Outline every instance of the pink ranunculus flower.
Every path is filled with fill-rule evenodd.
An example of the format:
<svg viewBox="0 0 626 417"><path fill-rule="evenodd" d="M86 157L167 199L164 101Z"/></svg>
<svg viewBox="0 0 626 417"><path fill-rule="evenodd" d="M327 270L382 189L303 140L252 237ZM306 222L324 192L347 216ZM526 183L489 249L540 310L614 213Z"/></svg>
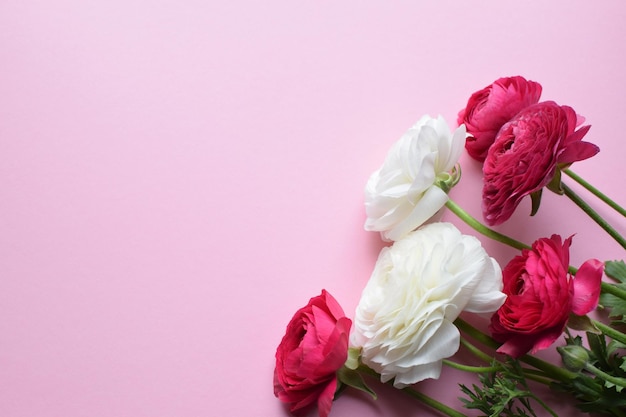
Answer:
<svg viewBox="0 0 626 417"><path fill-rule="evenodd" d="M482 162L486 157L489 148L493 143L500 128L520 111L526 107L538 102L542 91L541 85L533 81L528 81L520 76L500 78L490 85L472 94L468 101L466 108L460 111L457 122L465 125L469 135L466 141L465 146L470 156Z"/></svg>
<svg viewBox="0 0 626 417"><path fill-rule="evenodd" d="M338 303L326 290L322 290L321 295L311 298L308 304L297 311L287 326L286 333L276 351L276 365L274 375L274 393L283 402L288 404L291 412L296 415L301 415L317 404L320 417L328 417L337 386L337 372L347 360L350 328L352 323Z"/></svg>
<svg viewBox="0 0 626 417"><path fill-rule="evenodd" d="M584 119L578 117L571 107L558 105L551 100L526 107L500 129L494 143L489 150L483 168L484 179L482 208L485 221L490 225L500 224L509 218L524 197L540 190L550 182L560 168L568 167L571 163L589 158L599 152L599 148L594 144L582 141L590 126L577 127Z"/></svg>
<svg viewBox="0 0 626 417"><path fill-rule="evenodd" d="M568 238L563 243L560 236L552 234L551 238L541 238L532 245L532 249L523 250L521 255L514 258L503 270L503 291L507 296L506 301L492 317L490 328L494 339L504 344L496 351L517 358L530 351L534 353L551 345L562 333L571 313L578 315L585 315L596 307L599 299L601 282L604 266L599 260L593 259L586 261L580 268L574 277L568 273L569 259L569 249L572 238Z"/></svg>

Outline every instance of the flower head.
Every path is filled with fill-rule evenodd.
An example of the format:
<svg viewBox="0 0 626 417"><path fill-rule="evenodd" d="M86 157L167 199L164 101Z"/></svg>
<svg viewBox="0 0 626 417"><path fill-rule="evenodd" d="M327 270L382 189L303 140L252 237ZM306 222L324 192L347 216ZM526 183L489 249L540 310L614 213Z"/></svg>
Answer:
<svg viewBox="0 0 626 417"><path fill-rule="evenodd" d="M327 417L331 407L337 385L337 371L346 361L348 353L348 342L351 320L346 317L339 303L324 289L320 296L311 298L308 304L296 312L287 327L286 333L276 351L276 366L274 374L274 393L282 401L289 404L290 411L295 414L299 414L317 403L320 417Z"/></svg>
<svg viewBox="0 0 626 417"><path fill-rule="evenodd" d="M483 169L484 176L483 197L483 215L488 225L497 225L507 220L524 197L539 191L551 181L559 169L568 166L573 162L586 159L596 154L600 150L596 145L581 141L591 126L584 126L576 131L576 127L582 122L571 107L558 105L554 102L548 101L529 106L521 111L510 121L501 128L487 155Z"/></svg>
<svg viewBox="0 0 626 417"><path fill-rule="evenodd" d="M493 315L490 328L495 339L504 343L497 351L513 357L518 357L530 351L534 353L538 350L547 348L561 335L571 313L583 315L594 309L598 303L603 266L600 261L593 259L584 263L578 271L575 278L568 274L570 238L562 242L561 237L553 234L551 238L541 238L535 242L530 250L523 250L521 255L514 258L503 270L504 291L507 295L507 299L500 309Z"/></svg>
<svg viewBox="0 0 626 417"><path fill-rule="evenodd" d="M452 135L444 119L440 116L435 119L425 115L395 143L389 152L383 166L372 174L366 186L365 193L367 219L364 228L370 231L379 231L385 240L398 240L430 219L444 206L448 199L447 190L459 179L451 173L461 154L466 133L464 126L460 126Z"/></svg>
<svg viewBox="0 0 626 417"><path fill-rule="evenodd" d="M493 143L500 128L524 108L538 102L542 91L541 84L526 79L520 76L500 78L490 85L472 94L468 101L467 106L458 114L458 124L464 123L469 134L465 146L470 156L482 162L486 158L488 149Z"/></svg>
<svg viewBox="0 0 626 417"><path fill-rule="evenodd" d="M460 338L459 332L453 322L463 310L482 313L496 311L504 301L500 267L485 251L476 237L464 235L451 223L433 223L422 227L381 251L373 273L363 292L357 308L351 342L354 346L362 348L362 361L380 374L383 383L394 378L394 386L401 387L429 378L439 378L443 359L451 356L458 350Z"/></svg>

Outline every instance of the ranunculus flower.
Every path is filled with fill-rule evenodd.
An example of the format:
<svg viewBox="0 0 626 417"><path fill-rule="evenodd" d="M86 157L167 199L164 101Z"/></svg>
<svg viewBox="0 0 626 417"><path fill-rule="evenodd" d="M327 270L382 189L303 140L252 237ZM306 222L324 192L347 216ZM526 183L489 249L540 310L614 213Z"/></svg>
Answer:
<svg viewBox="0 0 626 417"><path fill-rule="evenodd" d="M490 225L497 225L507 220L524 197L540 190L550 182L558 170L574 162L586 159L596 154L600 150L595 144L581 141L591 126L584 126L577 130L580 121L572 108L567 106L560 106L550 100L530 106L522 110L509 122L502 127L489 151L483 167L484 179L482 208L485 221Z"/></svg>
<svg viewBox="0 0 626 417"><path fill-rule="evenodd" d="M380 231L384 240L398 240L430 219L444 206L448 199L446 188L453 186L458 177L450 175L462 152L464 139L466 135L464 126L460 126L452 135L443 117L433 118L425 115L398 140L390 150L382 167L372 174L365 188L365 201L367 217L365 229L369 231Z"/></svg>
<svg viewBox="0 0 626 417"><path fill-rule="evenodd" d="M543 88L539 83L527 80L519 76L501 78L483 89L472 94L468 101L466 108L460 111L458 117L458 124L464 123L469 134L465 146L470 156L482 162L486 157L488 149L493 143L500 128L524 108L538 102Z"/></svg>
<svg viewBox="0 0 626 417"><path fill-rule="evenodd" d="M461 234L455 226L449 223L433 223L422 227L381 251L372 275L363 292L356 311L354 326L351 336L351 345L361 348L361 361L382 375L381 380L385 382L395 378L394 385L399 388L429 378L439 378L443 359L452 356L459 348L460 334L453 322L462 311L484 313L496 311L503 303L501 270L496 261L489 257L476 237Z"/></svg>
<svg viewBox="0 0 626 417"><path fill-rule="evenodd" d="M571 237L562 242L561 236L552 234L551 238L541 238L535 242L530 250L523 250L521 255L516 257L503 270L504 292L507 296L505 303L492 317L490 328L494 338L504 344L496 351L517 358L530 351L534 352L548 347L561 335L571 313L578 315L585 315L596 307L598 302L603 271L603 263L595 259L586 261L573 278L568 272Z"/></svg>
<svg viewBox="0 0 626 417"><path fill-rule="evenodd" d="M346 317L340 305L327 291L323 290L320 296L311 298L308 304L296 312L287 327L286 333L276 351L276 366L274 374L274 393L282 401L289 404L290 411L299 416L317 403L320 417L325 417L329 414L337 385L336 371L345 363L348 353L348 345L351 320Z"/></svg>

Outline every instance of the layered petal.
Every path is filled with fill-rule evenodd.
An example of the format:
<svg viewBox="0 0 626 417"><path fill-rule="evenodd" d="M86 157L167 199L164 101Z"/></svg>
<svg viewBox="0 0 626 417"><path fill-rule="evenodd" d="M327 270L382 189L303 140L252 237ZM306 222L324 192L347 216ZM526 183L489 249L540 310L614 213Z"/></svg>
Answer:
<svg viewBox="0 0 626 417"><path fill-rule="evenodd" d="M508 297L500 309L492 316L490 328L494 338L504 344L496 351L518 357L530 351L532 353L550 346L562 333L571 314L585 314L592 310L597 304L600 291L600 283L603 267L602 263L596 260L589 260L583 264L574 279L568 274L569 260L569 248L572 241L571 236L563 241L559 235L553 235L549 238L542 238L534 242L531 250L523 250L521 255L515 257L503 270L504 292Z"/></svg>
<svg viewBox="0 0 626 417"><path fill-rule="evenodd" d="M325 289L319 296L311 298L308 304L297 311L289 323L285 334L276 351L276 365L274 373L274 394L283 402L287 403L292 413L299 414L317 404L320 417L327 417L331 406L337 384L336 372L345 362L347 358L351 320L347 318L339 304Z"/></svg>
<svg viewBox="0 0 626 417"><path fill-rule="evenodd" d="M385 240L398 240L416 228L432 219L448 200L446 192L439 187L439 182L449 177L462 152L466 129L462 125L452 134L444 119L440 115L437 119L425 115L399 139L391 148L382 166L370 176L365 189L365 203L367 218L365 224L365 230L380 232Z"/></svg>
<svg viewBox="0 0 626 417"><path fill-rule="evenodd" d="M596 259L592 259L585 262L578 270L573 281L572 313L579 315L585 315L597 307L601 290L601 281L604 269L604 263Z"/></svg>
<svg viewBox="0 0 626 417"><path fill-rule="evenodd" d="M489 225L496 225L504 222L511 216L524 197L537 192L550 183L558 170L574 162L593 156L599 151L595 145L580 141L590 128L586 126L576 129L578 117L571 108L549 101L532 105L523 109L499 130L493 144L488 151L483 168L484 178L482 208L484 218Z"/></svg>
<svg viewBox="0 0 626 417"><path fill-rule="evenodd" d="M383 382L394 379L394 386L401 387L428 378L439 377L442 359L451 356L459 349L459 334L453 322L463 310L495 311L504 301L500 269L493 259L489 257L475 237L464 235L450 223L431 223L420 228L382 250L370 279L363 292L356 311L354 327L351 336L351 343L362 350L362 361L381 374Z"/></svg>
<svg viewBox="0 0 626 417"><path fill-rule="evenodd" d="M524 108L538 102L541 94L542 88L540 84L519 76L501 78L484 88L471 95L465 108L459 112L458 123L466 125L468 136L465 146L470 156L482 162L486 158L489 148L493 143L500 128Z"/></svg>

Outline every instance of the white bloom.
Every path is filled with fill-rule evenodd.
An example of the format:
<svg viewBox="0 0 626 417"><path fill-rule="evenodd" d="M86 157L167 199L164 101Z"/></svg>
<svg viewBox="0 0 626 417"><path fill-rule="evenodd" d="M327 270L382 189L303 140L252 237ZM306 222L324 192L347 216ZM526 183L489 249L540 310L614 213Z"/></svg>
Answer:
<svg viewBox="0 0 626 417"><path fill-rule="evenodd" d="M387 240L397 240L426 222L444 206L448 199L446 192L436 185L438 181L447 179L461 155L466 137L465 125L460 125L452 135L445 120L440 116L435 119L427 115L422 118L401 137L390 150L382 167L372 174L366 186L365 195L367 219L365 225L365 230L381 232L383 238Z"/></svg>
<svg viewBox="0 0 626 417"><path fill-rule="evenodd" d="M384 383L395 377L394 386L401 387L429 378L439 378L443 359L451 356L459 349L460 335L453 322L462 311L482 313L495 311L503 304L505 296L502 292L502 273L498 263L485 252L477 238L463 234L451 223L433 223L420 228L381 252L372 275L363 292L356 311L351 340L353 346L362 348L362 362L381 374L381 379Z"/></svg>

